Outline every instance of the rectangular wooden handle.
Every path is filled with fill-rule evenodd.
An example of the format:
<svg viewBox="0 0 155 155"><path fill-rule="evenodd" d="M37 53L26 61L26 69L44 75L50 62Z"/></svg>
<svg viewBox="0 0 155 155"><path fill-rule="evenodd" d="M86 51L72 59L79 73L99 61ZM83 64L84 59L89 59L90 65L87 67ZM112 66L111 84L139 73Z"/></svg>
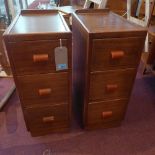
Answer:
<svg viewBox="0 0 155 155"><path fill-rule="evenodd" d="M50 116L48 117L44 117L43 116L42 121L45 123L53 122L55 120L54 116Z"/></svg>
<svg viewBox="0 0 155 155"><path fill-rule="evenodd" d="M118 86L117 84L107 84L106 86L106 90L109 92L111 92L117 90Z"/></svg>
<svg viewBox="0 0 155 155"><path fill-rule="evenodd" d="M40 96L46 96L51 94L51 88L45 88L43 89L39 89L38 92Z"/></svg>
<svg viewBox="0 0 155 155"><path fill-rule="evenodd" d="M102 116L104 120L105 119L112 117L113 113L112 111L105 111L107 112L102 112Z"/></svg>
<svg viewBox="0 0 155 155"><path fill-rule="evenodd" d="M111 55L112 59L118 59L123 58L125 53L123 52L125 51L111 51Z"/></svg>
<svg viewBox="0 0 155 155"><path fill-rule="evenodd" d="M33 57L33 62L47 62L49 58L48 55L49 54L34 54Z"/></svg>

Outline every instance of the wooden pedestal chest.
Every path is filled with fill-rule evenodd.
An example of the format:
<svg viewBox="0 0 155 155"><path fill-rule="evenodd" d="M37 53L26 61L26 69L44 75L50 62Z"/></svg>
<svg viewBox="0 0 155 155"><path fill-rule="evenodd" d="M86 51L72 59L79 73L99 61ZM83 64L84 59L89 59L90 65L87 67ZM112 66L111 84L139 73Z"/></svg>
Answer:
<svg viewBox="0 0 155 155"><path fill-rule="evenodd" d="M70 30L65 22L64 18L55 10L23 10L19 16L18 16L7 30L4 35L4 39L11 65L17 89L20 99L27 127L33 136L43 135L48 133L60 131L66 131L70 128L71 102L71 74L72 70L71 64L72 36Z"/></svg>
<svg viewBox="0 0 155 155"><path fill-rule="evenodd" d="M137 70L138 65L140 61L141 53L143 49L146 35L146 29L134 24L129 22L125 19L113 13L108 10L96 10L80 10L73 14L72 25L73 33L72 31L73 39L73 85L74 105L75 113L79 114L77 117L85 128L90 129L98 127L103 127L105 128L115 126L120 124L124 116L130 96Z"/></svg>

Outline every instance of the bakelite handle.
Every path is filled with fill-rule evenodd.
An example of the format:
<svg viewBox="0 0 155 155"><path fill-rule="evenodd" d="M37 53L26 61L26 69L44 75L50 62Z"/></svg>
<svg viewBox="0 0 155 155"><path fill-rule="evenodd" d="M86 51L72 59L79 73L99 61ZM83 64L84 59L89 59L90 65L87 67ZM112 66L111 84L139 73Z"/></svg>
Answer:
<svg viewBox="0 0 155 155"><path fill-rule="evenodd" d="M105 119L112 117L113 113L112 111L105 111L107 112L102 112L102 116L104 120Z"/></svg>
<svg viewBox="0 0 155 155"><path fill-rule="evenodd" d="M48 55L49 54L34 54L33 57L33 62L47 62L49 58Z"/></svg>
<svg viewBox="0 0 155 155"><path fill-rule="evenodd" d="M119 59L123 57L124 57L124 51L111 51L111 55L112 59Z"/></svg>
<svg viewBox="0 0 155 155"><path fill-rule="evenodd" d="M39 89L38 92L40 96L44 96L52 94L51 93L51 88L47 88L43 89Z"/></svg>
<svg viewBox="0 0 155 155"><path fill-rule="evenodd" d="M53 122L55 120L54 116L50 116L48 117L43 117L42 120L44 123Z"/></svg>
<svg viewBox="0 0 155 155"><path fill-rule="evenodd" d="M118 87L118 85L116 84L110 84L106 85L106 90L109 92L115 91Z"/></svg>

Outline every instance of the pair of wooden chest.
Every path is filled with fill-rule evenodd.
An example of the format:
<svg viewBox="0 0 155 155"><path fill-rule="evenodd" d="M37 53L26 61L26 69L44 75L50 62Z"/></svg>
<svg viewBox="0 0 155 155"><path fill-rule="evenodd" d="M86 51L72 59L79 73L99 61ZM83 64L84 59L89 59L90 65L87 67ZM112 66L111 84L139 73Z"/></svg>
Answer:
<svg viewBox="0 0 155 155"><path fill-rule="evenodd" d="M97 126L110 127L119 124L123 118L133 84L140 58L141 52L143 47L146 34L146 30L138 26L133 24L107 10L80 10L73 14L73 24L72 26L73 32L70 31L62 15L54 10L23 10L19 16L14 21L5 33L4 38L5 43L12 69L17 89L20 99L27 128L33 136L36 136L59 131L64 131L70 128L72 104L75 110L74 112L79 114L83 125L87 128L93 128ZM73 103L72 100L72 89L73 91Z"/></svg>

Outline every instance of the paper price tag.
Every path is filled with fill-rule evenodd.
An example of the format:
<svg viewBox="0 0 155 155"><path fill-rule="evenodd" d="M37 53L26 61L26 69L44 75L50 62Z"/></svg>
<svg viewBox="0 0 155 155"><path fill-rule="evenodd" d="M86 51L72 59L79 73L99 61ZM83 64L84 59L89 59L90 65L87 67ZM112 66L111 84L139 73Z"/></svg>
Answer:
<svg viewBox="0 0 155 155"><path fill-rule="evenodd" d="M68 68L68 52L66 47L62 46L60 47L56 47L54 53L55 51L55 57L56 71L63 70L69 69Z"/></svg>

